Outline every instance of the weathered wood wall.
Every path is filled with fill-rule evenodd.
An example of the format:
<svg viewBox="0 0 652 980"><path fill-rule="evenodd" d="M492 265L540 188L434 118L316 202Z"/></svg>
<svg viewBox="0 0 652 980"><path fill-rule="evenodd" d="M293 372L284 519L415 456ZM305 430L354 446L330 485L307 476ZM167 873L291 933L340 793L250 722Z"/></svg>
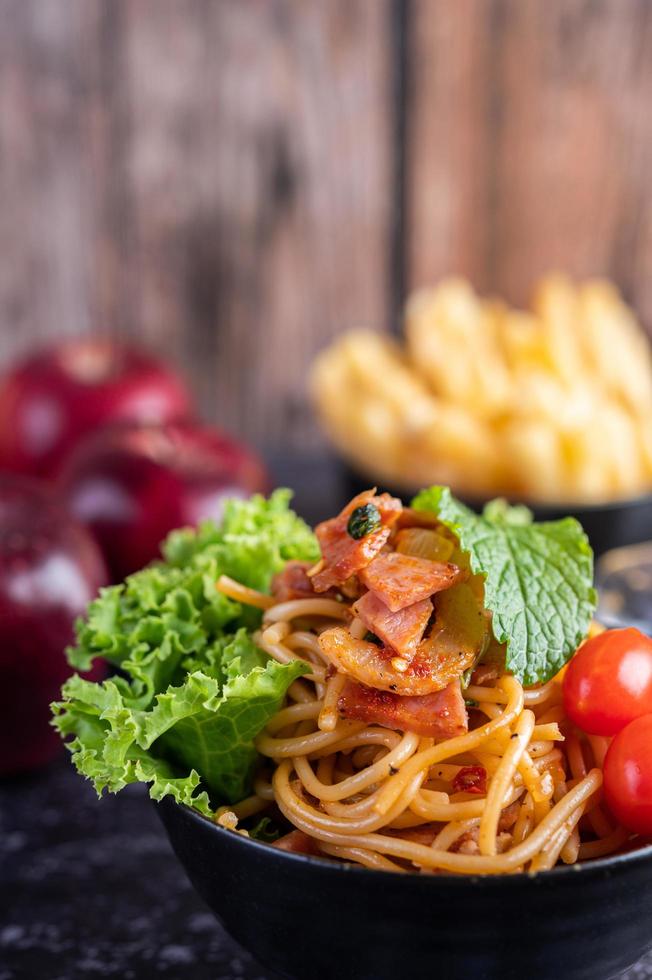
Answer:
<svg viewBox="0 0 652 980"><path fill-rule="evenodd" d="M491 0L459 0L451 5L413 0L409 19L410 95L408 102L408 285L415 285L453 269L469 276L480 288L505 293L513 302L525 302L534 279L554 266L577 275L611 274L652 327L652 92L652 4L644 0Z"/></svg>
<svg viewBox="0 0 652 980"><path fill-rule="evenodd" d="M314 447L316 437L303 382L313 353L340 330L360 323L391 329L401 291L453 271L468 275L478 286L524 302L533 279L550 267L612 275L652 325L652 179L652 5L646 0L176 0L0 0L0 357L8 359L37 339L100 329L141 339L172 357L191 375L203 412L263 446Z"/></svg>

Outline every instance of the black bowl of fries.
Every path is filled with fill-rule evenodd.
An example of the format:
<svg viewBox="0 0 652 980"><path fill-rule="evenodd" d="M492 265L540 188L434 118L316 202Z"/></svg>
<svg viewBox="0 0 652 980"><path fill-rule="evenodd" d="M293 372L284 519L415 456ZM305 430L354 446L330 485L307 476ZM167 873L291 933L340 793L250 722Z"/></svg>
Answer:
<svg viewBox="0 0 652 980"><path fill-rule="evenodd" d="M413 875L365 869L280 850L230 831L168 798L156 805L175 851L197 891L235 939L252 952L261 963L285 977L318 980L395 980L398 975L427 980L435 976L453 980L471 977L527 980L606 980L619 974L652 948L652 847L535 874L470 877L445 874Z"/></svg>
<svg viewBox="0 0 652 980"><path fill-rule="evenodd" d="M575 284L562 275L551 275L537 285L529 311L514 310L499 300L479 298L465 280L451 279L411 295L405 307L405 338L400 343L374 331L358 331L344 335L316 359L310 380L318 415L328 436L350 468L348 479L351 490L381 484L409 500L411 489L438 483L450 486L458 497L477 507L497 496L528 504L540 521L573 513L581 521L597 551L652 538L652 360L648 338L612 284L598 280Z"/></svg>

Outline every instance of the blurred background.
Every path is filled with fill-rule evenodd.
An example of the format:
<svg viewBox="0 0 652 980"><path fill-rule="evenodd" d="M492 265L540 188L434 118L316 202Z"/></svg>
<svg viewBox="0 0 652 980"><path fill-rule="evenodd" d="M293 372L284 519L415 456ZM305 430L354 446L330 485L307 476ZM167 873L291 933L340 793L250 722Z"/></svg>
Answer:
<svg viewBox="0 0 652 980"><path fill-rule="evenodd" d="M0 356L5 363L39 340L101 330L150 345L185 371L206 418L222 424L266 452L315 449L321 439L304 387L312 356L341 330L363 324L381 332L396 330L405 293L451 273L466 275L480 291L492 291L522 305L538 277L554 267L578 276L610 275L647 325L652 323L652 280L647 267L652 257L652 11L647 0L459 0L452 4L423 0L245 0L3 0L0 45Z"/></svg>

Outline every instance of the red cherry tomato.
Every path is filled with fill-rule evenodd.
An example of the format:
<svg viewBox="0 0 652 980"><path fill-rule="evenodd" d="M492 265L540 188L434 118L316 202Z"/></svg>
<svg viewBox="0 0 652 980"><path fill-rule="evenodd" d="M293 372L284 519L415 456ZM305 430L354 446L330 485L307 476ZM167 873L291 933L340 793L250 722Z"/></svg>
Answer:
<svg viewBox="0 0 652 980"><path fill-rule="evenodd" d="M614 735L630 722L652 711L652 640L635 628L608 630L586 641L569 663L564 679L563 689L565 710L570 720L587 733L607 736Z"/></svg>
<svg viewBox="0 0 652 980"><path fill-rule="evenodd" d="M604 790L606 802L614 815L627 830L644 835L652 835L652 714L647 714L631 722L614 738L608 750L604 764Z"/></svg>

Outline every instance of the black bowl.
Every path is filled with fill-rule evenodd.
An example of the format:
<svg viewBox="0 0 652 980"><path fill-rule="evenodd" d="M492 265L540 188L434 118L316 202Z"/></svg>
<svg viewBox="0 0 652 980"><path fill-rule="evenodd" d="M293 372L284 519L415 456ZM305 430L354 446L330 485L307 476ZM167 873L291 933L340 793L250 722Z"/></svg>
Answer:
<svg viewBox="0 0 652 980"><path fill-rule="evenodd" d="M652 540L652 492L637 497L596 504L565 503L545 503L533 502L526 499L513 499L511 503L524 503L531 509L537 522L555 520L571 515L577 518L586 532L596 556L614 548ZM374 485L374 480L347 466L344 471L345 495L350 497ZM465 493L455 494L475 511L481 511L487 498L474 498ZM404 500L409 500L419 491L388 487L383 484L381 488Z"/></svg>
<svg viewBox="0 0 652 980"><path fill-rule="evenodd" d="M652 847L575 867L564 867L532 876L526 874L465 878L447 875L417 876L368 870L281 851L219 827L192 810L167 799L156 806L175 850L197 891L235 939L266 966L287 977L311 980L396 980L400 977L449 980L526 980L605 980L616 976L652 948Z"/></svg>

